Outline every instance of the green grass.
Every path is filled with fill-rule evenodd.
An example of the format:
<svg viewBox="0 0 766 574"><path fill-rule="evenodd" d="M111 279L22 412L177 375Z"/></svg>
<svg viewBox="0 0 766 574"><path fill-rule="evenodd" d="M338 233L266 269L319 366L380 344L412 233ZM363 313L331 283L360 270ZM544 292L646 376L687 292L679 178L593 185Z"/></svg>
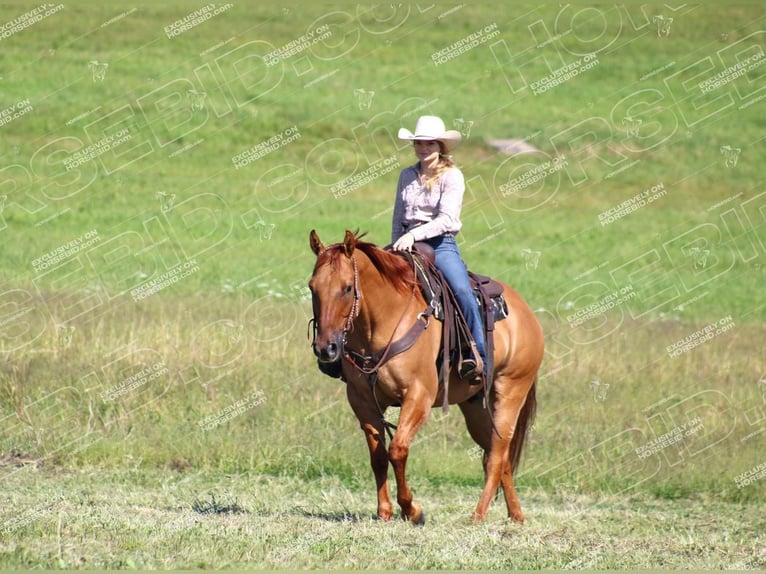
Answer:
<svg viewBox="0 0 766 574"><path fill-rule="evenodd" d="M757 6L536 7L381 5L375 13L353 6L236 6L170 40L163 29L196 9L182 4L89 6L67 3L64 10L0 40L0 112L28 99L33 110L0 127L0 449L1 567L151 568L238 567L425 568L762 568L764 479L741 487L737 479L764 463L761 445L766 427L764 258L765 252L763 72L759 67L705 95L699 84L763 49L763 11ZM319 374L309 347L306 287L314 261L307 235L315 227L326 244L339 241L345 229L364 229L375 243L388 243L396 169L336 199L331 186L387 157L407 166L414 156L394 135L424 112L442 116L451 129L459 118L472 123L454 157L468 179L460 246L469 267L513 284L531 304L545 328L547 349L539 386L539 412L517 480L527 525L507 525L498 499L484 528L467 524L482 485L480 466L457 409L433 413L414 445L407 469L430 521L425 529L373 522L374 490L366 447L339 382ZM268 68L258 57L326 24L332 38ZM127 128L130 147L66 170L65 158ZM599 64L537 96L530 86L591 51ZM295 126L300 138L236 170L232 158ZM509 182L560 154L567 166L539 183L505 195ZM500 35L437 66L431 56L494 25ZM659 185L665 194L603 226L598 216ZM635 297L578 325L575 313L623 288ZM542 154L506 157L485 143L490 138L524 138ZM94 243L50 266L43 259L86 234ZM178 271L178 281L141 300L135 289ZM0 27L33 9L10 4L0 9ZM671 357L669 347L690 337L699 346ZM669 36L658 35L656 15L674 18ZM710 325L727 327L707 341L694 334ZM206 92L203 109L192 109L190 90ZM103 80L93 79L91 61L109 64ZM376 92L368 109L357 102L358 89ZM626 129L627 116L644 122L632 136ZM727 166L724 145L741 151Z"/></svg>
<svg viewBox="0 0 766 574"><path fill-rule="evenodd" d="M646 496L592 497L571 492L559 497L537 489L526 496L536 511L523 526L505 522L495 510L484 526L474 526L467 520L474 501L464 487L413 480L432 510L425 528L414 528L405 522L381 523L372 517L364 490L348 487L333 476L321 476L310 482L290 477L268 477L250 472L231 476L196 472L172 475L145 468L140 461L127 460L116 469L89 469L52 476L50 470L24 470L10 484L14 486L15 520L8 526L15 540L2 548L3 563L12 568L160 569L233 568L286 569L406 569L676 569L763 568L763 503L739 504L717 502L715 520L706 512L706 499L660 500ZM216 499L218 512L196 504ZM34 488L30 487L30 473L34 474Z"/></svg>

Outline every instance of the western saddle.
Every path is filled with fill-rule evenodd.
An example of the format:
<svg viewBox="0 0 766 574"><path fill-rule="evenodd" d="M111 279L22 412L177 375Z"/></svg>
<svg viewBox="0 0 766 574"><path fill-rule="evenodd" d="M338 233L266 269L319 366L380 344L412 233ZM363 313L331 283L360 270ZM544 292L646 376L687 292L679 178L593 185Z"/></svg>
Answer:
<svg viewBox="0 0 766 574"><path fill-rule="evenodd" d="M437 360L440 383L443 387L443 409L448 410L448 384L451 367L461 372L464 358L474 356L478 365L481 361L475 343L459 305L445 278L435 264L435 256L433 248L425 242L416 242L411 252L400 252L413 266L423 295L429 306L423 314L427 321L418 320L406 334L372 356L365 356L348 349L344 349L344 358L366 376L373 387L379 369L388 359L410 348L428 324L428 318L433 317L442 323L442 344ZM508 306L502 294L504 289L501 284L487 276L479 275L469 271L469 279L479 304L484 330L487 363L478 375L483 381L483 391L468 400L478 399L488 396L492 384L494 345L494 324L508 316ZM334 364L321 363L317 365L323 373L331 377L343 379L340 359Z"/></svg>

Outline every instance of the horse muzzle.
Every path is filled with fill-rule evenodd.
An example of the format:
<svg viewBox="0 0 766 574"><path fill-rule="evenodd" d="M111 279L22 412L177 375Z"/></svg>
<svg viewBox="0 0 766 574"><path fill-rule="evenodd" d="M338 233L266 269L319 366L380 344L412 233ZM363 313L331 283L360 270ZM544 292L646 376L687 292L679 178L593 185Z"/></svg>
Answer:
<svg viewBox="0 0 766 574"><path fill-rule="evenodd" d="M330 337L328 337L326 341L321 338L316 340L313 345L313 352L320 362L327 363L333 363L339 361L341 357L343 348L343 338L341 334L338 334Z"/></svg>

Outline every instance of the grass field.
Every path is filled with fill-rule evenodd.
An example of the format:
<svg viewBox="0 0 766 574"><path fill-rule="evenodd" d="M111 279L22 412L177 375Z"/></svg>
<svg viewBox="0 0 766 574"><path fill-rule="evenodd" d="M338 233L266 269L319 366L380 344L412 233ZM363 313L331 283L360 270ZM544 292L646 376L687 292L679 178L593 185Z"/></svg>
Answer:
<svg viewBox="0 0 766 574"><path fill-rule="evenodd" d="M133 4L72 4L0 6L0 368L0 568L212 568L453 569L766 568L764 440L766 436L766 243L764 10L755 4L609 6L391 4L370 8L355 5ZM539 411L517 481L527 523L507 524L498 499L485 526L468 522L481 489L481 463L457 412L434 412L413 446L407 469L430 522L422 529L373 521L376 497L364 441L338 382L319 374L306 337L310 310L306 287L314 262L307 240L312 227L330 244L357 227L382 246L388 242L396 176L415 156L394 134L430 112L465 136L454 154L468 181L459 246L470 268L513 284L531 304L545 329L547 350L538 389ZM536 153L502 153L487 142L498 139L524 140Z"/></svg>

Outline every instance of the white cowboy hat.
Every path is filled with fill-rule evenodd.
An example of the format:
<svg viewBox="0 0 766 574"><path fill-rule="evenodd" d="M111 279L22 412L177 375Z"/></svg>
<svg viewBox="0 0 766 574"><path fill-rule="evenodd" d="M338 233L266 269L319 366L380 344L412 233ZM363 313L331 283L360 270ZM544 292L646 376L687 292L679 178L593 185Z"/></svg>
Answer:
<svg viewBox="0 0 766 574"><path fill-rule="evenodd" d="M410 140L434 140L442 142L448 151L457 145L461 140L461 135L459 131L453 130L446 130L444 122L439 117L433 116L421 116L417 122L414 133L405 128L400 128L398 134L399 139Z"/></svg>

